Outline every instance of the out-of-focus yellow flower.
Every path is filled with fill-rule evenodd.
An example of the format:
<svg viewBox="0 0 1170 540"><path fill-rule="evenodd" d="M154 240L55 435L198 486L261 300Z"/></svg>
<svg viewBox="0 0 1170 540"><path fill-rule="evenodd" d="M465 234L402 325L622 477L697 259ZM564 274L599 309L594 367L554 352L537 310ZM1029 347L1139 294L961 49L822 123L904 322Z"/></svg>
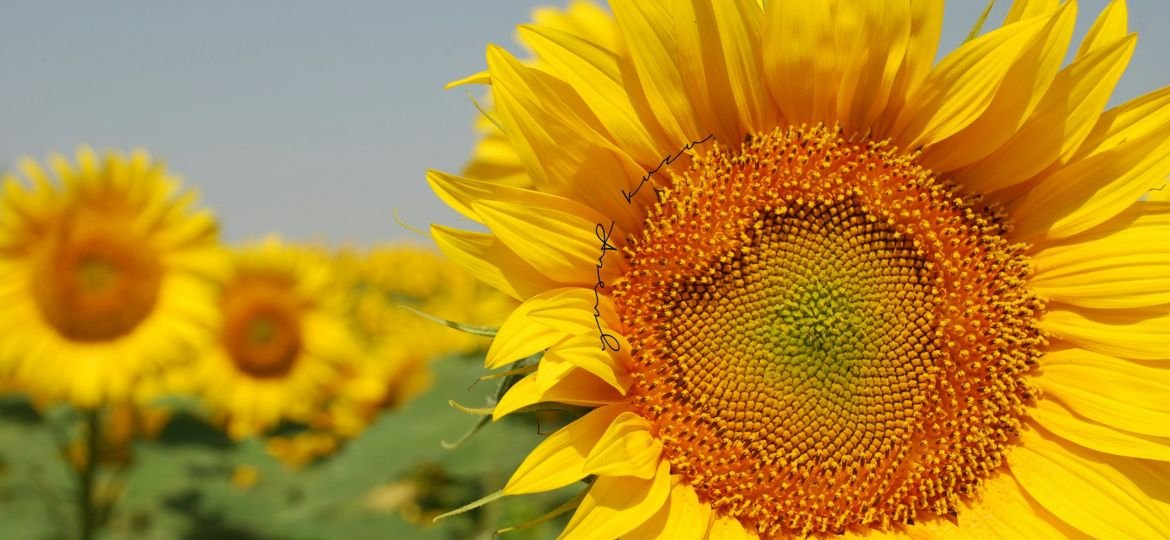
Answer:
<svg viewBox="0 0 1170 540"><path fill-rule="evenodd" d="M234 487L242 491L250 490L260 480L260 473L255 467L247 465L237 465L233 470L230 479L230 481Z"/></svg>
<svg viewBox="0 0 1170 540"><path fill-rule="evenodd" d="M195 376L200 395L216 421L225 425L230 436L237 438L262 432L285 420L305 422L328 400L326 389L337 380L340 366L361 353L352 338L345 314L345 302L328 261L311 250L283 244L278 239L270 238L258 244L233 251L219 277L217 303L219 310L212 340L195 366Z"/></svg>
<svg viewBox="0 0 1170 540"><path fill-rule="evenodd" d="M266 451L289 468L297 469L333 453L340 447L340 440L338 435L327 431L308 431L292 435L269 437L266 441Z"/></svg>
<svg viewBox="0 0 1170 540"><path fill-rule="evenodd" d="M347 270L354 285L353 315L360 334L370 343L393 342L429 359L455 354L465 354L486 347L488 339L454 330L425 319L401 307L408 306L437 317L472 325L498 325L515 305L513 300L476 280L473 276L431 249L408 245L393 245L374 249L364 254L343 251L337 258Z"/></svg>
<svg viewBox="0 0 1170 540"><path fill-rule="evenodd" d="M341 252L336 258L351 284L351 311L357 332L366 347L368 363L357 370L381 381L381 394L375 401L361 400L380 408L395 408L426 388L431 380L427 362L450 355L465 354L487 347L487 338L460 332L422 317L402 307L410 307L439 318L477 326L498 325L506 313L515 306L515 302L484 284L431 249L408 245L393 245L375 249L365 253ZM367 399L378 393L366 390ZM359 392L360 385L354 385L354 391Z"/></svg>
<svg viewBox="0 0 1170 540"><path fill-rule="evenodd" d="M369 351L369 355L363 362L349 366L349 370L342 378L330 404L312 423L313 427L326 428L346 438L356 437L382 411L396 409L428 388L433 378L427 358L405 348L391 343L385 343Z"/></svg>
<svg viewBox="0 0 1170 540"><path fill-rule="evenodd" d="M513 301L485 286L432 250L408 245L394 245L367 251L345 249L332 256L338 288L346 292L349 321L361 354L353 355L338 363L336 376L323 383L320 389L324 396L317 408L305 421L308 431L290 436L272 437L268 442L269 452L291 466L300 466L336 451L345 441L359 436L382 412L399 407L428 388L433 378L428 364L435 359L454 354L463 354L486 346L488 340L450 329L402 308L408 306L440 317L475 325L498 324L503 314L514 305Z"/></svg>
<svg viewBox="0 0 1170 540"><path fill-rule="evenodd" d="M186 356L206 337L205 329L214 312L205 271L215 260L217 224L209 213L195 208L195 193L179 190L179 182L141 150L126 156L111 152L101 157L85 147L77 152L75 165L60 155L49 159L50 172L29 158L19 165L31 186L12 176L4 176L4 192L0 201L0 328L0 371L11 371L29 393L50 400L64 399L83 407L128 399L141 379Z"/></svg>
<svg viewBox="0 0 1170 540"><path fill-rule="evenodd" d="M11 374L0 373L0 396L20 394L24 393L22 386Z"/></svg>

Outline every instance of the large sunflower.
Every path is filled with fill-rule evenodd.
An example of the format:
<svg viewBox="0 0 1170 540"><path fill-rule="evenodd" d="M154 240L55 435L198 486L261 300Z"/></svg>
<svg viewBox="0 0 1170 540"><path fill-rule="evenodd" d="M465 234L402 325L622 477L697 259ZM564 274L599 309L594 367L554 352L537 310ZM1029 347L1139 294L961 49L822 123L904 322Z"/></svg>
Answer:
<svg viewBox="0 0 1170 540"><path fill-rule="evenodd" d="M127 157L112 152L101 158L89 149L81 149L75 165L56 155L48 163L56 178L30 158L19 165L31 185L6 175L0 214L0 365L7 364L30 393L44 399L64 399L85 407L129 399L136 386L171 363L185 358L204 336L203 327L211 315L210 284L205 272L215 259L217 225L209 213L194 208L195 194L179 191L178 182L144 152L136 152Z"/></svg>
<svg viewBox="0 0 1170 540"><path fill-rule="evenodd" d="M217 421L223 423L232 437L239 438L263 432L286 420L306 423L328 398L327 389L338 380L340 366L359 355L346 319L343 293L335 279L328 261L322 254L310 249L287 245L273 237L258 244L234 250L218 282L218 317L214 327L215 338L203 352L197 365L195 378L204 401Z"/></svg>
<svg viewBox="0 0 1170 540"><path fill-rule="evenodd" d="M530 25L519 30L536 57L529 66L494 45L487 49L488 72L466 81L490 83L495 121L530 179L530 188L433 172L427 177L441 199L491 230L488 234L433 227L436 243L480 278L523 301L495 336L485 363L495 369L543 351L535 372L516 383L493 411L496 418L542 401L593 408L535 448L503 489L505 496L542 491L591 480L564 534L572 538L693 538L852 534L1006 536L1163 537L1170 525L1170 204L1140 198L1170 174L1170 87L1102 112L1135 46L1122 0L1111 3L1096 20L1069 65L1062 67L1076 16L1076 2L1016 1L1003 26L970 40L933 65L943 15L941 1L648 1L611 1L617 35L609 44L575 29Z"/></svg>

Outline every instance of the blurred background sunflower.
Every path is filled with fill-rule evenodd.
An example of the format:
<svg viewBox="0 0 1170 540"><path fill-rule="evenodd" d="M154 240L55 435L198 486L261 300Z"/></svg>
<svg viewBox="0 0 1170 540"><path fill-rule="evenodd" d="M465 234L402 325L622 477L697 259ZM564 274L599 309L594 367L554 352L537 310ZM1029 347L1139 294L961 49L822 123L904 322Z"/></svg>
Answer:
<svg viewBox="0 0 1170 540"><path fill-rule="evenodd" d="M0 313L6 331L0 339L0 361L24 386L45 399L68 401L90 409L103 402L129 399L144 378L155 376L169 364L179 361L203 339L199 326L207 324L209 285L205 275L215 260L217 224L208 212L193 207L194 194L181 191L175 180L143 151L126 157L112 152L100 157L90 149L81 149L74 165L60 155L50 159L52 174L30 159L21 164L27 183L7 175L0 214L0 272L4 277L0 295L5 308Z"/></svg>
<svg viewBox="0 0 1170 540"><path fill-rule="evenodd" d="M269 430L283 420L304 421L324 403L327 388L337 379L342 365L354 361L359 354L345 318L343 289L331 272L327 259L310 249L285 245L271 237L256 245L237 248L227 255L226 267L217 282L218 317L212 325L213 340L199 353L193 375L200 394L216 421L224 423L230 436L240 438Z"/></svg>

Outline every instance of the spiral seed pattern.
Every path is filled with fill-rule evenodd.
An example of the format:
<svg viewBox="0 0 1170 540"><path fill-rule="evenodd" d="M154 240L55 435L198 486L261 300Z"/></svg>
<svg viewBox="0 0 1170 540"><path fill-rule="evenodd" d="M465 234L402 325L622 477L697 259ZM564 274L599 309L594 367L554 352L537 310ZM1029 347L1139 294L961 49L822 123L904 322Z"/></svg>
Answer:
<svg viewBox="0 0 1170 540"><path fill-rule="evenodd" d="M1032 396L1024 376L1033 369L1044 341L1036 325L1044 306L1027 288L1028 266L1021 247L1005 241L1006 225L999 214L943 182L887 143L849 141L836 131L819 126L787 129L753 137L735 152L716 145L662 191L643 231L625 250L630 269L616 285L615 300L632 347L635 406L649 419L672 466L719 515L732 516L763 537L832 533L911 522L928 514L949 514L1002 464L1005 449L1013 442Z"/></svg>

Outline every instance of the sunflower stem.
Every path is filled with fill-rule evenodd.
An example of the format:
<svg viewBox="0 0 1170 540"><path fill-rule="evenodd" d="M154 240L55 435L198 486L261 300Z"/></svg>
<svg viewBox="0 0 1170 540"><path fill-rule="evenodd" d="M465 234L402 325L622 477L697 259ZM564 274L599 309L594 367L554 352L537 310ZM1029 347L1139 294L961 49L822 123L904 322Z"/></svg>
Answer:
<svg viewBox="0 0 1170 540"><path fill-rule="evenodd" d="M78 505L81 520L80 540L93 540L99 526L98 516L99 512L95 503L96 479L101 441L100 408L95 408L85 411L86 451L84 464L79 472L79 482Z"/></svg>

